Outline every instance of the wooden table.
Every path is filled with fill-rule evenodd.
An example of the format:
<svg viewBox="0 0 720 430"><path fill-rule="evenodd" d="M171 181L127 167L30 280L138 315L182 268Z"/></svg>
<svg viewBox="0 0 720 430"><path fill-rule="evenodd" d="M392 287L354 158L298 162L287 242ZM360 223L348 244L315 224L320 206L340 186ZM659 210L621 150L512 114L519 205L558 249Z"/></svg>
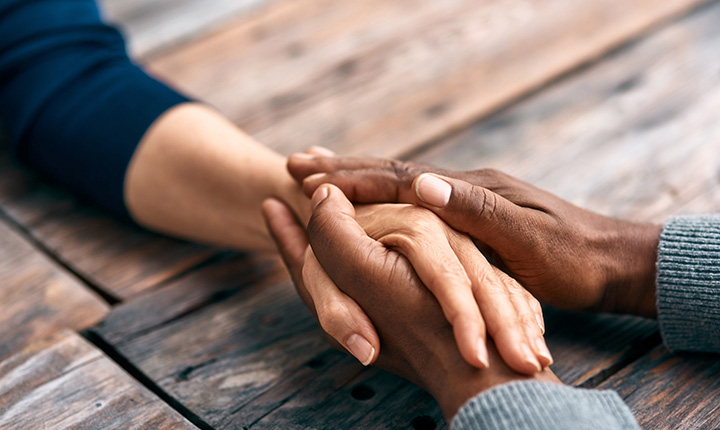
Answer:
<svg viewBox="0 0 720 430"><path fill-rule="evenodd" d="M720 208L720 1L686 0L488 0L373 0L357 1L297 0L199 1L106 0L108 13L125 25L133 40L132 50L152 72L213 105L266 144L286 154L319 144L340 152L415 160L457 169L496 167L547 189L578 204L611 216L662 222L671 214L717 212ZM221 250L157 236L116 218L12 164L5 148L0 156L0 429L190 428L211 429L317 428L340 429L448 428L434 400L411 384L374 368L366 368L328 346L309 312L302 306L277 258ZM720 426L720 363L715 355L671 354L663 347L655 321L619 316L572 314L547 309L547 339L557 362L553 369L569 385L617 389L646 429L713 428Z"/></svg>

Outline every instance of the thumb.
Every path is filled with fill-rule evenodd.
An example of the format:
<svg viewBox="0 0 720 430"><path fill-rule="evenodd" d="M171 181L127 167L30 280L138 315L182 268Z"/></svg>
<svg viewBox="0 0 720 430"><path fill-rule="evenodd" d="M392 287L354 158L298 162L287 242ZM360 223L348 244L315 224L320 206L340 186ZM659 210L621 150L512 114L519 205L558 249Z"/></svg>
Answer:
<svg viewBox="0 0 720 430"><path fill-rule="evenodd" d="M425 173L416 177L412 185L415 196L415 203L433 211L449 225L455 229L466 233L497 250L502 254L522 244L527 244L531 237L528 227L539 223L539 218L536 211L518 206L503 197L486 188L457 179L429 173Z"/></svg>

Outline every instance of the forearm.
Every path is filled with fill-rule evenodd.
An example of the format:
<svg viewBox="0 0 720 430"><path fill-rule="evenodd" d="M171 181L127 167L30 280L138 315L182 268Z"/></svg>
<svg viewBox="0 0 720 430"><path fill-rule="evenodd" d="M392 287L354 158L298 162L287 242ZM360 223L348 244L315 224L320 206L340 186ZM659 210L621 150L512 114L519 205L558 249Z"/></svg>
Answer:
<svg viewBox="0 0 720 430"><path fill-rule="evenodd" d="M125 202L133 219L145 227L171 235L198 241L248 250L272 250L274 246L266 230L260 211L260 202L269 197L276 197L288 203L305 223L309 213L309 203L285 168L285 158L249 137L214 110L199 104L190 103L177 106L158 118L145 135L132 158L125 177Z"/></svg>

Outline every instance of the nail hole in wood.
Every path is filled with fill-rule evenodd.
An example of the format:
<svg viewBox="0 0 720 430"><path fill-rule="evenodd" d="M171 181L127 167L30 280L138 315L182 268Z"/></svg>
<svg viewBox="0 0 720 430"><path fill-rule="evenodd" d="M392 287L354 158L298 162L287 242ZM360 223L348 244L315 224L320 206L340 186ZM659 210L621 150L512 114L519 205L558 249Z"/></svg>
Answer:
<svg viewBox="0 0 720 430"><path fill-rule="evenodd" d="M364 384L360 384L353 388L351 392L351 396L356 399L363 401L372 398L375 394L374 390L368 386Z"/></svg>
<svg viewBox="0 0 720 430"><path fill-rule="evenodd" d="M307 364L307 366L311 368L316 369L323 367L325 365L325 361L321 358L315 358L310 360Z"/></svg>
<svg viewBox="0 0 720 430"><path fill-rule="evenodd" d="M425 415L419 416L413 419L411 424L412 424L413 429L418 430L435 430L437 426L436 422L432 417Z"/></svg>

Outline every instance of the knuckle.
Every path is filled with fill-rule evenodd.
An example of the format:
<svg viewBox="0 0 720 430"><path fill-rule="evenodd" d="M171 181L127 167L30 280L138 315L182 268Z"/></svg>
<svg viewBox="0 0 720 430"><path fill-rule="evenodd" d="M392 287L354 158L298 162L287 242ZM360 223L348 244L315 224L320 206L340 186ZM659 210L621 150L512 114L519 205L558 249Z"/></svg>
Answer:
<svg viewBox="0 0 720 430"><path fill-rule="evenodd" d="M472 220L477 225L482 225L496 216L497 204L497 198L495 194L482 187L473 185L471 189L471 196L465 196L466 198L471 200L472 204L467 206L468 207L473 208L472 213Z"/></svg>
<svg viewBox="0 0 720 430"><path fill-rule="evenodd" d="M349 310L345 304L338 300L333 300L322 304L320 308L317 309L318 318L323 331L332 336L342 335L341 330L345 324L349 317Z"/></svg>
<svg viewBox="0 0 720 430"><path fill-rule="evenodd" d="M417 166L409 162L402 161L396 160L391 160L389 163L389 167L393 173L401 182L406 183L412 182L414 178L419 172Z"/></svg>

